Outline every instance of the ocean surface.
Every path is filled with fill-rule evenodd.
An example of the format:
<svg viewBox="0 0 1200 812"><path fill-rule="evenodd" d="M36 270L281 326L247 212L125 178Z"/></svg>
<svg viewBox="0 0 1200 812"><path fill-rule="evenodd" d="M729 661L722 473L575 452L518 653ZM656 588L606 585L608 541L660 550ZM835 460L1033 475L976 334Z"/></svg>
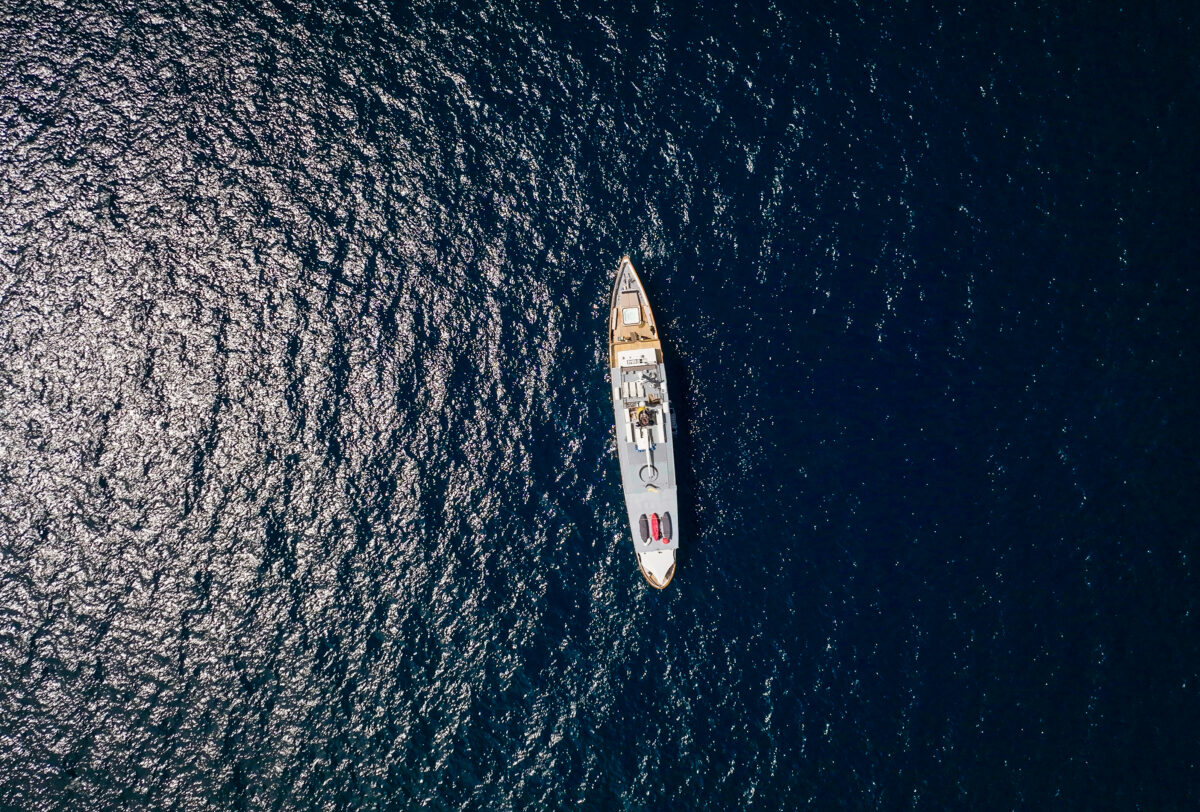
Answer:
<svg viewBox="0 0 1200 812"><path fill-rule="evenodd" d="M1200 585L1195 517L1200 481L1197 134L1200 129L1200 35L1189 4L710 4L449 3L7 0L0 2L0 808L7 810L1052 809L1189 810L1200 804ZM606 373L607 295L622 253L641 271L661 326L680 423L682 552L673 585L657 593L638 574L624 517Z"/></svg>

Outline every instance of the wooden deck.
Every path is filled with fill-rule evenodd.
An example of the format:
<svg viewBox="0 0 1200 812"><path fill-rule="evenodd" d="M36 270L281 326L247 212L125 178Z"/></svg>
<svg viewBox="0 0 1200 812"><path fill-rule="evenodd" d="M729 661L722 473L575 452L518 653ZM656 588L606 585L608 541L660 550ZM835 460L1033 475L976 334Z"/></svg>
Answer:
<svg viewBox="0 0 1200 812"><path fill-rule="evenodd" d="M619 277L613 292L610 316L610 365L616 366L616 354L618 350L653 348L659 351L658 355L661 359L661 347L653 314L640 279L630 265L630 274L632 285L622 285L623 280ZM638 322L626 324L625 314L636 307Z"/></svg>

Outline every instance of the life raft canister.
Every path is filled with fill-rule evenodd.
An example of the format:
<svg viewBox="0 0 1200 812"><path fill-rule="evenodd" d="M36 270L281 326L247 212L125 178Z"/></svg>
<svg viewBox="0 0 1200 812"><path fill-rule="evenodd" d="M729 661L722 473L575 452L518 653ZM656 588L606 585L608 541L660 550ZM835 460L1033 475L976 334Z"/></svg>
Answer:
<svg viewBox="0 0 1200 812"><path fill-rule="evenodd" d="M650 526L652 538L657 542L660 538L660 526L657 512L650 515Z"/></svg>

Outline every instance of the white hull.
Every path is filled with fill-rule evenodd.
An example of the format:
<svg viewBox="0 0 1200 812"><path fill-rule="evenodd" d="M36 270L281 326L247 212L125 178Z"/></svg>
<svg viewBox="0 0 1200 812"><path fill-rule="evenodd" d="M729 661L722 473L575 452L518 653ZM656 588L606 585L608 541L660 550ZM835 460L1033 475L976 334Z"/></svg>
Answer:
<svg viewBox="0 0 1200 812"><path fill-rule="evenodd" d="M662 590L674 577L679 537L679 522L675 460L670 401L657 327L645 291L628 257L623 258L619 267L611 301L609 328L610 350L610 370L617 448L627 512L639 569L651 585Z"/></svg>

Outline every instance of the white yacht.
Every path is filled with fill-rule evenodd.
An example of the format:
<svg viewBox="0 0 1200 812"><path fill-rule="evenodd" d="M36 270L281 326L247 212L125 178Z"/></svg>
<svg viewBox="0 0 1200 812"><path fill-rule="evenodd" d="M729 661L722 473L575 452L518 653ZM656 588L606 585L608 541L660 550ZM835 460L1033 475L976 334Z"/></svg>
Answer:
<svg viewBox="0 0 1200 812"><path fill-rule="evenodd" d="M660 590L674 578L679 537L679 522L673 424L661 344L646 292L628 256L620 261L611 298L610 329L610 376L614 407L617 449L628 517L639 568L648 582Z"/></svg>

